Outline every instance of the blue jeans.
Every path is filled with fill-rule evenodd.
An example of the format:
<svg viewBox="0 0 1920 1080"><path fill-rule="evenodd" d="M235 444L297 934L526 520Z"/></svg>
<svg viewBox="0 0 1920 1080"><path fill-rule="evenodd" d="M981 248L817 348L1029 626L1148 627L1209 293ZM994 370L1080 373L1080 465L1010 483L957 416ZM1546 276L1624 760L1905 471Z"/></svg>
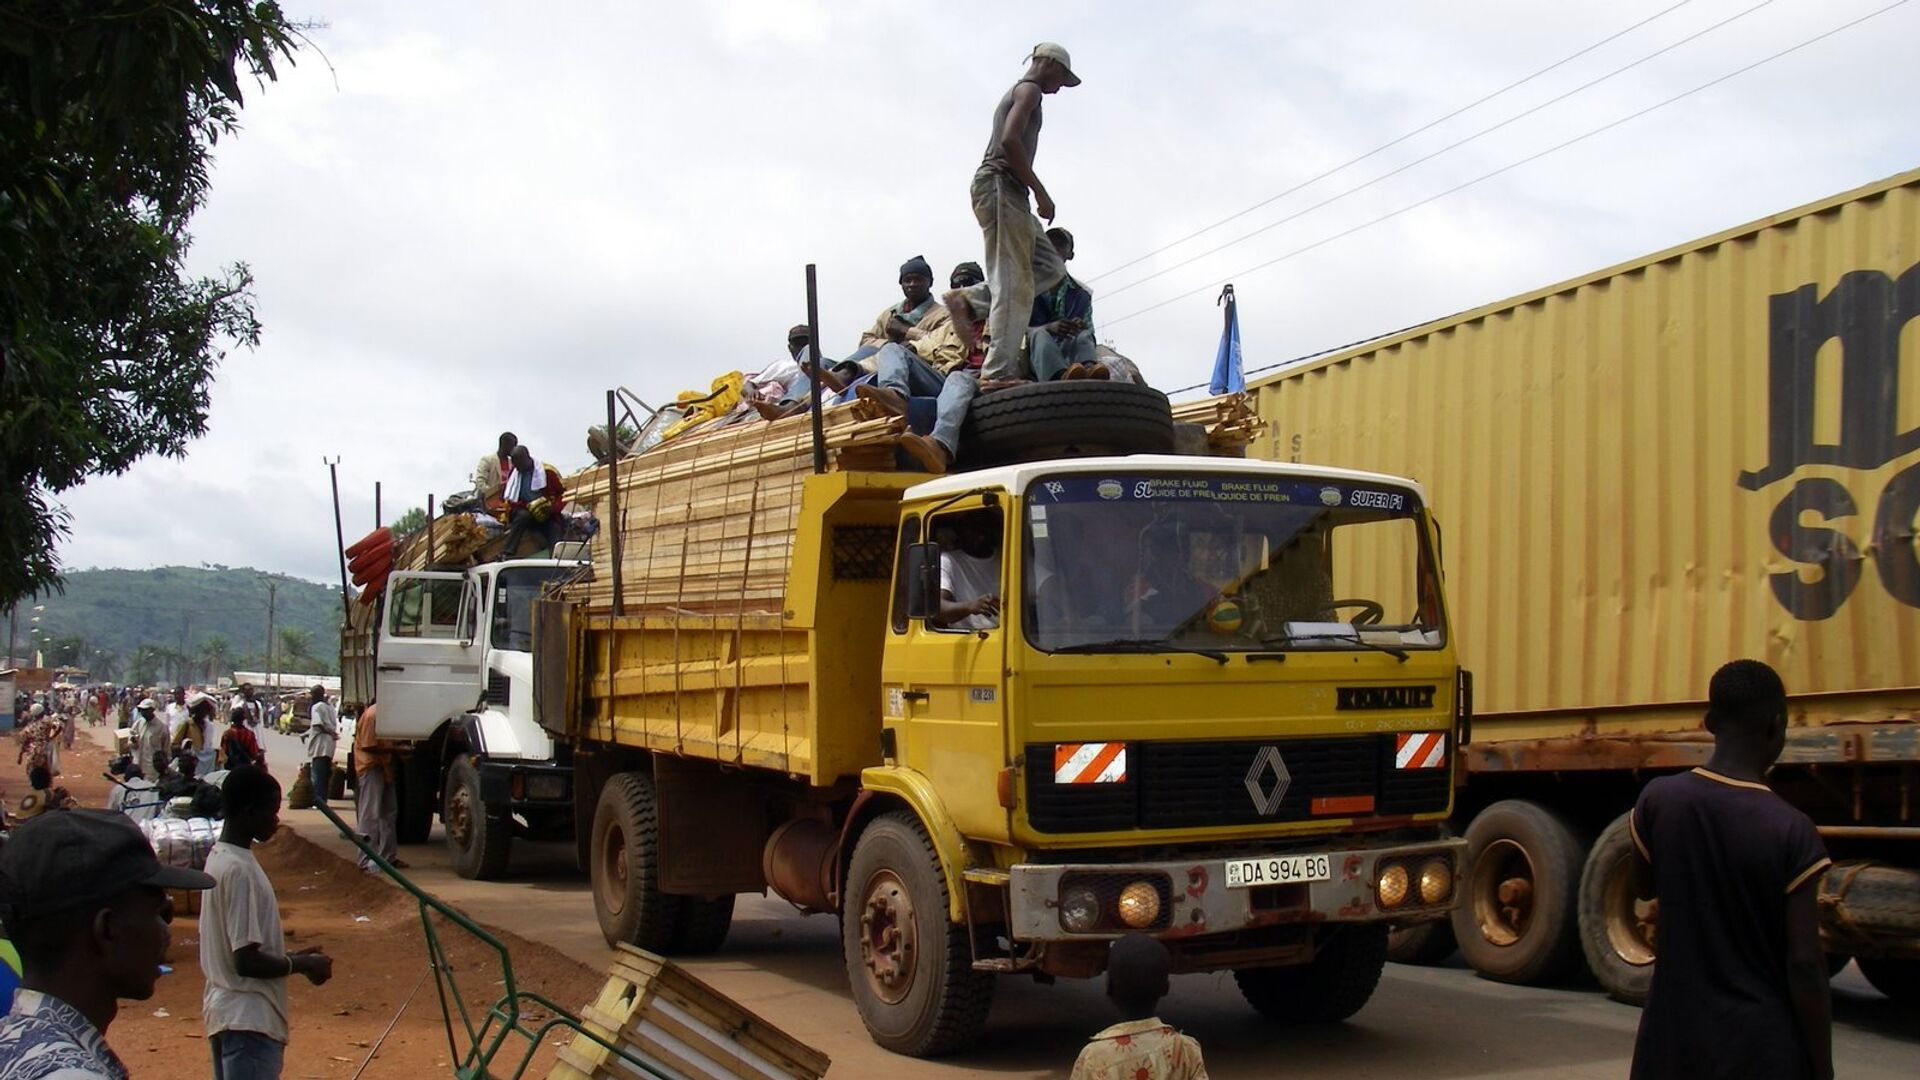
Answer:
<svg viewBox="0 0 1920 1080"><path fill-rule="evenodd" d="M316 806L325 805L328 800L332 762L328 757L313 757L309 763L310 780L313 788L313 801Z"/></svg>
<svg viewBox="0 0 1920 1080"><path fill-rule="evenodd" d="M1043 327L1033 327L1028 330L1028 358L1036 381L1049 381L1057 379L1068 367L1077 362L1092 362L1096 357L1096 344L1093 331L1087 329L1074 337L1063 341L1056 338Z"/></svg>
<svg viewBox="0 0 1920 1080"><path fill-rule="evenodd" d="M907 397L933 397L940 394L946 377L937 369L900 343L889 342L878 351L875 357L877 385L894 390Z"/></svg>
<svg viewBox="0 0 1920 1080"><path fill-rule="evenodd" d="M285 1045L263 1034L249 1031L228 1030L210 1036L209 1043L212 1051L214 1080L279 1080L283 1066Z"/></svg>
<svg viewBox="0 0 1920 1080"><path fill-rule="evenodd" d="M970 369L962 368L947 375L938 392L935 421L931 437L942 444L950 455L957 455L959 447L959 432L978 387L979 373Z"/></svg>

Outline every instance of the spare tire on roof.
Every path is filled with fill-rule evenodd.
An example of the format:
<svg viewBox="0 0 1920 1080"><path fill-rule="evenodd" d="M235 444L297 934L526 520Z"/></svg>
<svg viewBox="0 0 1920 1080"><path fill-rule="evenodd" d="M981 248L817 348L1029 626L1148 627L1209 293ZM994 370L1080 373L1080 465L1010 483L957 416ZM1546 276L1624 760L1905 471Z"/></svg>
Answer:
<svg viewBox="0 0 1920 1080"><path fill-rule="evenodd" d="M976 468L1052 458L1172 452L1176 441L1169 401L1164 393L1135 383L1100 380L1064 380L1011 387L980 394L973 399L960 439L959 456L963 464Z"/></svg>

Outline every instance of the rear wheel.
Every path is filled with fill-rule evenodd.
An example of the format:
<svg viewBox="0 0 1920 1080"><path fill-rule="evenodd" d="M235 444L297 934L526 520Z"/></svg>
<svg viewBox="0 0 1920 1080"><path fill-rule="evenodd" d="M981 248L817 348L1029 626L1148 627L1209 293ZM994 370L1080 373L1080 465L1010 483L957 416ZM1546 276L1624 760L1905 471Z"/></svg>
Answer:
<svg viewBox="0 0 1920 1080"><path fill-rule="evenodd" d="M657 805L652 777L631 771L611 777L601 792L594 817L590 853L590 871L596 914L608 945L624 942L658 953L675 952L684 908L683 898L659 891L659 842Z"/></svg>
<svg viewBox="0 0 1920 1080"><path fill-rule="evenodd" d="M1468 869L1466 895L1452 914L1453 928L1464 958L1479 974L1498 981L1525 984L1544 983L1565 972L1579 951L1576 906L1585 850L1581 839L1563 818L1542 806L1521 799L1495 803L1476 816L1466 833Z"/></svg>
<svg viewBox="0 0 1920 1080"><path fill-rule="evenodd" d="M1920 1003L1920 959L1881 957L1855 957L1863 975L1873 987L1895 1001L1908 1004Z"/></svg>
<svg viewBox="0 0 1920 1080"><path fill-rule="evenodd" d="M876 819L858 838L847 879L842 923L843 951L855 1003L872 1040L885 1049L912 1057L932 1057L958 1050L973 1042L985 1022L994 990L993 976L974 971L966 928L949 923L949 887L932 841L917 817L895 812Z"/></svg>
<svg viewBox="0 0 1920 1080"><path fill-rule="evenodd" d="M1635 1006L1644 1004L1651 981L1656 951L1656 901L1637 895L1634 878L1634 850L1627 815L1622 814L1602 832L1587 859L1580 884L1578 918L1580 942L1590 969L1604 990L1615 999Z"/></svg>
<svg viewBox="0 0 1920 1080"><path fill-rule="evenodd" d="M445 803L442 813L450 858L457 873L466 879L491 880L502 875L508 866L512 843L513 821L503 809L489 807L483 802L478 774L470 756L462 753L454 761L447 774Z"/></svg>
<svg viewBox="0 0 1920 1080"><path fill-rule="evenodd" d="M1387 958L1391 962L1419 966L1432 966L1441 963L1458 950L1450 922L1443 919L1392 929L1388 935Z"/></svg>
<svg viewBox="0 0 1920 1080"><path fill-rule="evenodd" d="M1245 1000L1267 1019L1284 1022L1331 1023L1346 1020L1366 1005L1377 986L1387 958L1388 927L1384 924L1356 924L1335 929L1320 946L1313 960L1306 965L1235 970L1234 978Z"/></svg>
<svg viewBox="0 0 1920 1080"><path fill-rule="evenodd" d="M735 906L735 895L726 895L715 898L685 897L682 927L679 937L678 952L683 955L704 955L718 951L727 937Z"/></svg>
<svg viewBox="0 0 1920 1080"><path fill-rule="evenodd" d="M402 844L424 844L430 836L436 804L435 761L423 744L405 755L400 765L397 801L396 841Z"/></svg>

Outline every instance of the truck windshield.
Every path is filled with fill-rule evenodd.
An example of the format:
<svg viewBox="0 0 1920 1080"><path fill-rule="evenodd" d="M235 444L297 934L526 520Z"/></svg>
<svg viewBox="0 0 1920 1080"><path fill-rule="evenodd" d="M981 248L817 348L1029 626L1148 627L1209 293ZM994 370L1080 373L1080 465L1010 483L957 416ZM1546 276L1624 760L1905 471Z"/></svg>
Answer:
<svg viewBox="0 0 1920 1080"><path fill-rule="evenodd" d="M504 569L497 574L492 611L491 646L497 649L527 651L532 650L532 605L548 583L569 578L577 569L570 566L523 566Z"/></svg>
<svg viewBox="0 0 1920 1080"><path fill-rule="evenodd" d="M1046 652L1140 652L1149 647L1212 651L1385 650L1404 657L1404 650L1440 648L1444 641L1438 586L1415 492L1387 485L1240 474L1068 474L1040 479L1027 488L1025 525L1024 623L1030 643Z"/></svg>

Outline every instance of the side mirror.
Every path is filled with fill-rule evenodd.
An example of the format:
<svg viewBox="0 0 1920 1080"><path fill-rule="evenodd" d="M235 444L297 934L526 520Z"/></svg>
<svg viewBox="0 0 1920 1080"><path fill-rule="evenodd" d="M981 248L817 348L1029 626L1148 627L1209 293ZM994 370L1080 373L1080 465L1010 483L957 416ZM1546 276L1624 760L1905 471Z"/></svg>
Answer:
<svg viewBox="0 0 1920 1080"><path fill-rule="evenodd" d="M907 578L907 611L910 618L922 620L937 617L941 604L939 569L940 549L937 543L916 543L907 548L905 571Z"/></svg>

